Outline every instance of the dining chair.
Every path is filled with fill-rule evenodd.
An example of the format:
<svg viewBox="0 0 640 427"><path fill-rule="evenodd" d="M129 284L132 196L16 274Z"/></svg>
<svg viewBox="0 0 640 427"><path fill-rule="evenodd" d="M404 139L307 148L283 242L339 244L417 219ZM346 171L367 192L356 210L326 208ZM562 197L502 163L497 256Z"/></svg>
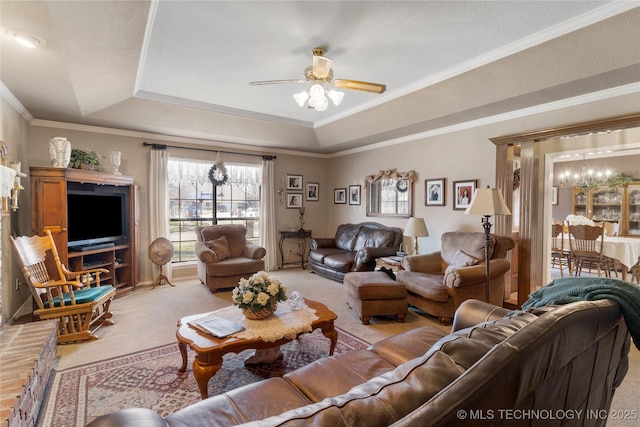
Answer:
<svg viewBox="0 0 640 427"><path fill-rule="evenodd" d="M114 286L101 284L100 273L109 273L105 268L97 268L78 271L69 271L61 262L51 233L48 229L45 236L21 236L16 238L10 237L14 252L32 294L35 306L33 313L36 320L54 319L58 321L57 343L99 339L94 333L100 326L113 324L109 307L116 293Z"/></svg>
<svg viewBox="0 0 640 427"><path fill-rule="evenodd" d="M570 260L575 276L580 276L584 267L590 270L595 268L599 278L603 271L606 277L610 277L610 273L613 267L613 260L603 255L604 228L600 226L580 225L568 225L569 234Z"/></svg>
<svg viewBox="0 0 640 427"><path fill-rule="evenodd" d="M565 249L564 234L564 223L554 223L552 226L552 234L551 267L553 268L557 267L560 271L560 276L563 277L563 271L566 267L570 276L572 275L571 270L571 259L569 250Z"/></svg>

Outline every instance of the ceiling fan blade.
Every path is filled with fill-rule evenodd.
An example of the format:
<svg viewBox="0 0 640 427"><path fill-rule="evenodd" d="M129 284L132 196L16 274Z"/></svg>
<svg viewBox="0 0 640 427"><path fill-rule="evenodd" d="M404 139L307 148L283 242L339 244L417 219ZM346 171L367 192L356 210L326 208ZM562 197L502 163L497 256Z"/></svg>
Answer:
<svg viewBox="0 0 640 427"><path fill-rule="evenodd" d="M262 85L279 84L298 83L302 83L306 82L306 80L296 79L289 79L285 80L273 80L255 81L249 82L249 85Z"/></svg>
<svg viewBox="0 0 640 427"><path fill-rule="evenodd" d="M316 78L321 79L325 79L329 74L331 70L333 60L331 58L320 55L313 55L313 74Z"/></svg>
<svg viewBox="0 0 640 427"><path fill-rule="evenodd" d="M332 82L334 86L340 88L347 89L364 91L376 93L383 93L386 89L386 85L382 84L361 81L344 79L336 79Z"/></svg>

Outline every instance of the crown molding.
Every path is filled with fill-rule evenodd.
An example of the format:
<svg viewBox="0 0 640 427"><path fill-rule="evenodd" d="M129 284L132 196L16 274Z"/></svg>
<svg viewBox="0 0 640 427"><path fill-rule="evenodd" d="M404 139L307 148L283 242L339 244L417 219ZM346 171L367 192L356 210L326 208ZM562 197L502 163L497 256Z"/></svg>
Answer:
<svg viewBox="0 0 640 427"><path fill-rule="evenodd" d="M35 119L31 122L31 126L45 127L120 136L160 141L175 142L235 150L269 154L278 154L319 158L330 158L327 154L304 152L303 151L282 149L262 146L266 141L260 141L247 138L236 138L236 142L224 142L216 139L196 138L157 133L128 130L89 125Z"/></svg>
<svg viewBox="0 0 640 427"><path fill-rule="evenodd" d="M511 43L438 73L430 75L423 79L384 94L358 107L337 113L326 119L314 122L314 129L323 126L385 103L460 75L480 67L510 56L543 43L620 14L640 6L640 1L613 1L574 18L553 26L537 33Z"/></svg>
<svg viewBox="0 0 640 427"><path fill-rule="evenodd" d="M272 115L260 113L212 104L209 103L165 95L147 91L139 90L133 95L137 98L172 104L187 107L248 118L269 121L284 124L308 128L314 128L313 123L305 121L298 120Z"/></svg>
<svg viewBox="0 0 640 427"><path fill-rule="evenodd" d="M15 109L18 114L23 117L23 119L29 123L29 124L33 122L34 118L31 114L23 105L4 84L4 83L0 81L0 96Z"/></svg>
<svg viewBox="0 0 640 427"><path fill-rule="evenodd" d="M548 112L556 111L562 109L590 103L607 99L636 93L640 93L640 83L635 83L600 91L584 95L574 97L500 114L458 124L435 129L384 141L357 148L334 153L330 155L331 158L344 156L396 145L445 134L469 129Z"/></svg>

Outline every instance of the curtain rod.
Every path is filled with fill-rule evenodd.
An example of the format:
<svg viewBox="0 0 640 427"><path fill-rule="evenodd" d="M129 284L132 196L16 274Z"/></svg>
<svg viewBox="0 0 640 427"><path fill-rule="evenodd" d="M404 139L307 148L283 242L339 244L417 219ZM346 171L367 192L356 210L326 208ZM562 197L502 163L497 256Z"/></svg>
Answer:
<svg viewBox="0 0 640 427"><path fill-rule="evenodd" d="M202 148L187 147L175 146L163 144L143 142L142 145L145 146L149 146L153 149L163 150L169 148L176 148L181 149L202 151L213 152L228 154L244 155L247 156L260 157L264 160L273 160L277 158L277 156L269 155L264 155L244 153L235 152Z"/></svg>

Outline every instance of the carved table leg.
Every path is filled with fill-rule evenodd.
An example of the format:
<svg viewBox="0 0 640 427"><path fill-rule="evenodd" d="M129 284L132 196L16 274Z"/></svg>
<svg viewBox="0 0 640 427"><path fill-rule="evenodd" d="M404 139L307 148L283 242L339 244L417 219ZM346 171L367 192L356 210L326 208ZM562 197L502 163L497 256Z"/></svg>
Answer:
<svg viewBox="0 0 640 427"><path fill-rule="evenodd" d="M188 363L187 356L187 346L185 343L179 342L178 345L182 358L182 363L179 369L178 370L179 373L183 373L186 371L187 361Z"/></svg>
<svg viewBox="0 0 640 427"><path fill-rule="evenodd" d="M205 363L200 361L200 355L197 355L193 363L193 373L200 391L202 399L206 399L208 396L208 382L222 366L222 357Z"/></svg>
<svg viewBox="0 0 640 427"><path fill-rule="evenodd" d="M324 328L322 330L323 335L331 340L329 355L333 355L338 339L338 333L334 328L332 324L330 327Z"/></svg>

